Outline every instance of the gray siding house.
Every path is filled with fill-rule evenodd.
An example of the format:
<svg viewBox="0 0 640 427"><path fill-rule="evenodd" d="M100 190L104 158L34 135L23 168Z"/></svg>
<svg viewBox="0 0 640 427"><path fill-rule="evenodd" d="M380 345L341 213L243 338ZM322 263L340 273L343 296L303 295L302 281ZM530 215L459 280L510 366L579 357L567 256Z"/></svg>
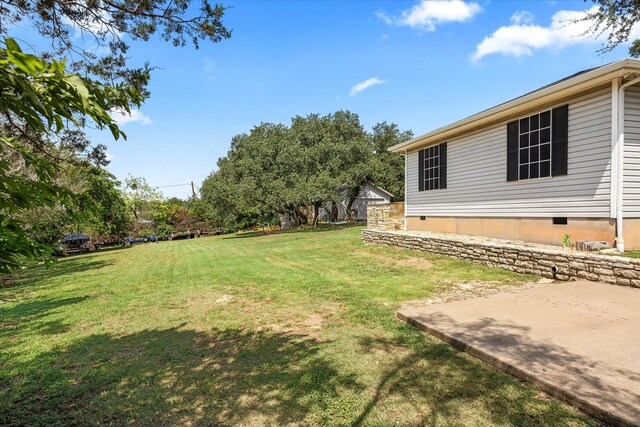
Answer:
<svg viewBox="0 0 640 427"><path fill-rule="evenodd" d="M366 185L361 188L357 198L352 204L351 209L354 220L367 220L367 205L372 204L383 204L390 203L393 194L379 187L372 185ZM338 218L342 220L349 219L349 216L347 210L348 202L349 201L343 198L338 205Z"/></svg>
<svg viewBox="0 0 640 427"><path fill-rule="evenodd" d="M336 204L337 212L337 219L340 221L352 219L360 221L366 221L367 217L367 205L374 204L385 204L390 202L394 195L382 188L374 185L366 185L361 187L358 196L354 201L351 207L351 216L347 210L349 200L344 194ZM329 220L332 205L329 201L324 207L321 207L319 215L321 220Z"/></svg>
<svg viewBox="0 0 640 427"><path fill-rule="evenodd" d="M640 61L627 59L576 74L510 101L392 147L390 151L405 154L405 222L407 230L421 230L485 236L561 245L564 234L570 234L573 240L592 240L607 241L621 250L640 247Z"/></svg>

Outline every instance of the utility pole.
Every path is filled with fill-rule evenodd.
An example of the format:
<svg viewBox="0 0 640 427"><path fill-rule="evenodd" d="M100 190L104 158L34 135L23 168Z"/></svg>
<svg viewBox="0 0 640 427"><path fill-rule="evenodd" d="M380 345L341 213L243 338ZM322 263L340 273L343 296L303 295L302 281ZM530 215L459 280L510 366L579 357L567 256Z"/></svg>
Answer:
<svg viewBox="0 0 640 427"><path fill-rule="evenodd" d="M194 201L196 200L196 196L194 183L195 182L191 181L192 194L193 200Z"/></svg>

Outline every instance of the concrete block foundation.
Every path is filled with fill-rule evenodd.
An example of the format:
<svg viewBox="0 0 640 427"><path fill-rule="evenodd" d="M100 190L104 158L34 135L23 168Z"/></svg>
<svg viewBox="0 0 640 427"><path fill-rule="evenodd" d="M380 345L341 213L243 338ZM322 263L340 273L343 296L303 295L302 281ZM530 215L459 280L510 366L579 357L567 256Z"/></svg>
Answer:
<svg viewBox="0 0 640 427"><path fill-rule="evenodd" d="M561 246L564 234L570 235L573 242L583 240L604 241L615 247L615 221L607 219L577 218L567 218L567 224L553 224L553 218L521 218L463 217L422 217L412 216L407 218L407 231L424 231L488 237L500 239L514 240L551 245ZM640 247L640 239L636 239L631 227L630 234L624 238L628 248Z"/></svg>

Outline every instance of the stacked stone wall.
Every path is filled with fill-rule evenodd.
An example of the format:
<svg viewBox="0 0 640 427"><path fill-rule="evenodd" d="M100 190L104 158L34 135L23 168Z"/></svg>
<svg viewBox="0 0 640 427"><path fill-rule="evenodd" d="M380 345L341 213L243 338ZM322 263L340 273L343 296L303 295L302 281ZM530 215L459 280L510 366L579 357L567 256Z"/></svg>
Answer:
<svg viewBox="0 0 640 427"><path fill-rule="evenodd" d="M366 242L386 245L450 256L468 260L487 266L501 268L523 274L531 274L561 280L576 280L583 279L635 287L640 287L640 259L636 259L600 254L577 252L551 246L469 236L421 232L404 232L369 229L362 230L362 239Z"/></svg>
<svg viewBox="0 0 640 427"><path fill-rule="evenodd" d="M399 202L397 203L375 204L367 204L367 228L375 230L404 230L405 221L404 212L404 202Z"/></svg>

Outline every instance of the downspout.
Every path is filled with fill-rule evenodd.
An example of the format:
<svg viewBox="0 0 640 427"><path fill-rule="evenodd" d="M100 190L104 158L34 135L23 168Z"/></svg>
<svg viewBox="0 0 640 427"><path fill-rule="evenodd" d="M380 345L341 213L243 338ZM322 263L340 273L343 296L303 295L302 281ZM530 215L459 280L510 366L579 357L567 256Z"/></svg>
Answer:
<svg viewBox="0 0 640 427"><path fill-rule="evenodd" d="M611 152L610 185L610 209L609 218L614 219L616 218L617 199L617 184L618 158L617 153L618 131L618 103L620 82L621 78L615 78L612 83L612 90L611 109L612 113L611 124Z"/></svg>
<svg viewBox="0 0 640 427"><path fill-rule="evenodd" d="M407 232L407 223L408 219L407 212L407 206L408 198L407 200L408 192L408 180L407 176L408 172L408 151L405 150L404 155L405 159L405 169L404 178L405 182L404 189L404 226L403 230Z"/></svg>
<svg viewBox="0 0 640 427"><path fill-rule="evenodd" d="M617 123L611 123L616 127L617 135L616 141L612 155L612 160L616 159L612 164L612 189L615 182L615 189L612 193L612 198L615 202L616 234L616 249L620 252L624 252L623 223L624 207L623 209L624 171L624 140L625 130L624 126L625 118L625 89L628 87L640 82L640 77L637 77L619 86L617 92ZM616 79L613 81L614 88L619 84Z"/></svg>

